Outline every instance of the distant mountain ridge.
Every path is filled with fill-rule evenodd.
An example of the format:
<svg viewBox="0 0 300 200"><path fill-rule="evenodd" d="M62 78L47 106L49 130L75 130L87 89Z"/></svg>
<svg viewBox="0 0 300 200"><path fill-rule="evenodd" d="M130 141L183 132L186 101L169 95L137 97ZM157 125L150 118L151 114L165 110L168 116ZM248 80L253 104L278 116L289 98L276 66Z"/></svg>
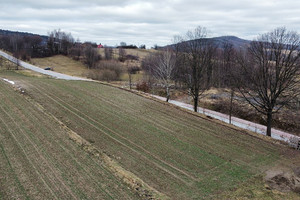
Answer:
<svg viewBox="0 0 300 200"><path fill-rule="evenodd" d="M238 37L234 36L222 36L218 37L208 38L205 39L214 40L215 44L217 44L221 49L224 42L229 42L233 44L234 48L238 49L242 47L244 47L250 44L251 41L249 40L242 39ZM12 31L8 30L4 30L0 29L0 35L11 35L30 36L39 36L43 39L43 43L46 43L48 39L48 36L31 33L25 32ZM172 45L167 45L170 46L174 46Z"/></svg>
<svg viewBox="0 0 300 200"><path fill-rule="evenodd" d="M0 36L3 35L13 35L28 36L40 36L43 40L43 42L41 43L46 44L48 40L48 36L42 35L31 33L25 32L13 31L0 29Z"/></svg>
<svg viewBox="0 0 300 200"><path fill-rule="evenodd" d="M216 44L220 47L222 47L222 44L224 44L224 42L228 42L233 44L234 48L238 49L249 45L252 42L249 40L241 39L241 38L234 36L222 36L218 37L210 38L210 39L214 40Z"/></svg>
<svg viewBox="0 0 300 200"><path fill-rule="evenodd" d="M234 36L218 36L220 37L207 38L203 38L203 39L204 40L213 41L218 47L219 48L223 48L223 44L227 42L233 44L233 47L236 49L244 48L250 45L251 41L249 40L242 39L238 37ZM174 44L173 44L161 47L158 48L164 48L168 47L175 48ZM182 43L188 42L190 41L185 41ZM197 40L203 40L201 39L199 39Z"/></svg>

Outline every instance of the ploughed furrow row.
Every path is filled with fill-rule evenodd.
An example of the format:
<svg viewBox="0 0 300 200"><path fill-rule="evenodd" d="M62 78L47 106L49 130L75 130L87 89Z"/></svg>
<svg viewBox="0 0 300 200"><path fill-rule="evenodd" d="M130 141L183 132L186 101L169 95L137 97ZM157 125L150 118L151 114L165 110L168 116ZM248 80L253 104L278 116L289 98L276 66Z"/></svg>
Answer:
<svg viewBox="0 0 300 200"><path fill-rule="evenodd" d="M248 154L249 150L245 151L246 155L239 151L239 147L246 147L250 145L245 144L245 146L241 145L240 146L236 140L236 144L234 142L230 142L227 146L226 151L230 153L235 150L237 151L235 155L239 155L240 159L231 160L232 158L225 153L216 151L219 146L221 151L223 146L223 152L225 145L221 142L221 138L220 141L216 141L214 145L203 143L196 146L200 148L204 146L206 150L207 149L211 150L212 154L222 154L222 158L218 160L223 160L225 155L230 158L225 161L220 163L219 167L212 167L212 165L216 165L216 162L211 164L211 167L203 174L206 175L199 180L203 181L206 178L210 179L215 177L217 179L226 177L230 179L229 175L224 172L224 168L228 169L228 171L232 171L233 175L235 172L242 174L241 177L242 179L250 177L247 174L247 170L255 171L260 170L255 165L251 165L243 159L242 158ZM89 104L96 104L97 101L102 102L95 106L95 108L101 106L104 102L110 106L108 107L115 107L123 116L125 112L133 114L131 115L138 115L138 113L130 112L138 109L137 101L135 104L135 108L128 109L127 104L125 109L121 106L116 106L121 103L116 102L114 103L109 99L117 99L115 98L106 98L102 96L96 91L93 90L93 94L88 95L93 97L90 99L95 99L95 101ZM169 116L171 115L162 118L158 117L157 118L150 116L152 115L147 115L146 118L140 114L139 117L140 120L143 120L149 123L160 124L165 124L162 119L168 118L169 119L173 116ZM71 91L73 89L67 89L66 87L66 91L68 91L68 98L72 98L73 95ZM172 136L176 137L176 133L170 127L170 130L164 130L165 132L169 132L175 134ZM196 139L200 137L196 135L194 137L190 137L190 141L194 141ZM254 153L250 153L249 160L253 161L252 157L256 156ZM197 131L201 132L203 130L201 126L197 125ZM212 128L205 133L211 135L209 131L213 131L218 132ZM85 103L80 110L86 110ZM227 132L228 132L233 130L223 127ZM233 145L238 145L235 149L230 147ZM76 93L85 95L83 91ZM216 133L217 136L221 137L220 130L218 134ZM81 100L81 95L78 95L77 98ZM265 154L267 155L273 157L273 154ZM213 136L209 140L214 141ZM264 154L264 150L259 153ZM224 185L219 185L220 189ZM156 107L152 106L155 111ZM172 140L172 143L177 143ZM228 183L227 187L231 186ZM99 114L99 118L100 116L99 112L95 112ZM211 123L215 126L217 124ZM97 116L95 119L99 119ZM179 122L176 123L180 124L180 120ZM226 139L224 142L227 143ZM85 91L90 91L86 89ZM98 94L99 96L95 98ZM161 110L166 110L162 108ZM163 128L162 126L158 128ZM248 137L244 135L243 137ZM202 158L197 158L200 160ZM148 110L151 112L151 109ZM173 110L171 107L171 111ZM276 159L276 155L274 158ZM204 160L203 156L202 160ZM198 166L199 168L202 166ZM206 127L205 125L202 126ZM93 100L88 100L91 101ZM86 105L89 106L91 105ZM158 116L160 115L155 115ZM147 139L149 138L144 138ZM189 145L192 146L194 145ZM263 162L266 163L268 162Z"/></svg>
<svg viewBox="0 0 300 200"><path fill-rule="evenodd" d="M239 143L233 141L229 137L220 135L221 134L211 135L218 130L215 130L204 127L199 126L191 128L187 126L183 129L182 128L182 123L175 123L168 127L168 123L172 121L170 115L157 118L150 115L146 116L139 116L139 121L142 119L150 124L151 124L152 122L153 126L157 126L153 132L163 130L162 134L159 135L159 137L166 137L166 133L168 133L167 141L169 141L169 145L173 144L178 148L183 146L184 150L188 149L192 150L189 152L196 152L191 156L185 154L186 159L191 161L196 165L199 160L199 156L201 156L203 161L204 152L209 152L211 152L217 149L223 149L218 153L221 157L220 162L225 162L232 159L232 156L236 158L233 162L239 163L242 165L248 165L248 161L253 159L256 155L257 152L263 154L272 158L273 154L268 154L263 151L257 151L254 147L253 152L240 149L245 145L250 146L243 141ZM217 163L207 164L212 161L210 159L201 164L204 166L207 165L207 167L203 170L207 170L211 168L211 165L215 165ZM105 99L98 97L98 100L109 104L113 107L117 105L114 104L107 99ZM206 140L194 140L197 138L202 137L198 134L206 131ZM117 106L117 109L121 111L123 114L127 111L121 106ZM183 154L183 151L172 149L179 156ZM134 124L128 129L133 129L139 126L138 122ZM195 134L191 137L184 136L190 132L195 132ZM182 138L179 132L184 132L183 136ZM220 140L214 140L211 138L216 138L220 138ZM209 157L213 157L215 156L209 153ZM120 127L124 124L118 123ZM206 150L204 151L200 151L201 148ZM228 146L225 151L224 146ZM174 130L185 130L183 131L176 131ZM210 140L207 138L210 137ZM119 116L115 116L116 118ZM198 168L199 171L199 165Z"/></svg>
<svg viewBox="0 0 300 200"><path fill-rule="evenodd" d="M181 168L185 169L185 170L195 174L194 176L200 176L202 180L203 179L202 175L207 173L211 168L212 165L216 165L218 161L221 164L217 164L221 167L225 164L227 163L227 161L214 155L206 153L205 151L200 151L200 148L198 148L190 143L186 143L180 139L176 139L176 133L172 130L165 130L165 132L170 133L171 133L167 139L168 139L168 144L171 145L176 145L177 148L183 145L186 145L180 151L176 149L172 149L172 151L178 155L178 157L184 157L185 159L185 165L181 165ZM143 120L148 122L149 123L153 123L154 121L154 125L158 125L161 121L157 123L155 118L147 117L149 118L143 117L139 117L139 120L143 119ZM211 145L210 145L203 143L201 148L205 147L206 150L212 149L213 150ZM190 149L189 153L190 152L195 152L193 155L187 154L182 150L186 150ZM238 161L234 161L235 163L240 162L246 167L248 163L237 160ZM121 108L123 107L118 107L118 111L119 109L123 114L127 111ZM104 101L109 104L110 102L101 98L101 99L98 100L102 102ZM192 167L191 165L190 167L188 163L189 161L193 163ZM160 131L160 130L156 128L152 132ZM136 123L131 126L139 126L137 121L137 123ZM122 126L123 124L119 122L117 125ZM160 137L164 137L165 133L160 135L162 136ZM164 129L164 126L159 128ZM176 162L177 166L180 163ZM165 155L167 155L166 151L165 150ZM96 119L100 119L97 116ZM209 159L205 159L205 155L207 158ZM212 157L214 157L214 160L212 160ZM111 106L114 107L113 103ZM100 109L103 110L103 108ZM131 128L133 127L128 127Z"/></svg>
<svg viewBox="0 0 300 200"><path fill-rule="evenodd" d="M161 107L165 106L163 105L151 106L151 104L144 104L145 109L151 111L151 114L145 116L151 118L155 123L159 123L163 124L164 128L167 129L167 126L171 130L176 130L177 126L179 130L184 130L184 131L175 133L175 135L179 135L181 133L187 138L192 145L195 145L195 142L202 142L200 146L206 144L217 149L222 149L222 152L230 157L232 157L229 152L233 153L234 152L240 154L240 158L243 159L247 158L247 154L250 154L250 159L257 153L264 154L268 156L268 152L276 151L276 147L272 147L272 145L265 145L257 146L257 139L250 137L245 137L245 134L237 134L237 132L223 126L218 126L214 123L207 122L206 120L200 120L187 114L184 116L172 113L175 110L171 108L167 111ZM254 151L249 152L244 147L247 146ZM226 144L229 150L224 152ZM160 116L159 118L151 117L153 116ZM201 138L201 140L197 140L197 138ZM186 113L180 112L184 115ZM237 155L234 155L235 158ZM247 162L248 160L244 161Z"/></svg>
<svg viewBox="0 0 300 200"><path fill-rule="evenodd" d="M74 110L77 111L77 115L80 116L82 116L84 118L90 118L90 119L92 122L96 122L97 125L97 122L89 117L90 116L88 116L81 112L77 109L73 107L69 104L65 103L67 102L66 100L62 100L60 96L61 95L54 96L54 95L50 98L52 98L52 101L55 97L55 101L58 102L60 103L58 104L63 104L66 106L63 108L67 109L66 108L70 110L71 109L74 113ZM38 88L42 90L43 91L39 91L40 94L43 95L41 94L45 95L45 92L47 95L47 91L42 89L43 88ZM68 95L70 94L66 95L67 96L69 97L67 98L71 98L72 95ZM50 87L48 86L46 87L44 88L46 88ZM231 166L231 164L228 165ZM200 166L202 165L197 165ZM67 89L66 91L68 91ZM57 97L58 96L60 97ZM99 125L99 122L98 123Z"/></svg>
<svg viewBox="0 0 300 200"><path fill-rule="evenodd" d="M40 131L36 130L34 135L30 134L33 141L40 146L40 150L48 160L50 160L53 165L56 165L60 172L66 174L64 177L68 182L75 182L69 178L73 176L80 181L78 184L85 188L86 191L88 191L90 196L97 195L97 190L93 191L89 191L90 188L96 188L109 196L109 197L114 195L109 192L102 188L103 183L99 183L99 181L94 179L95 173L99 172L108 171L104 168L98 163L93 163L100 166L101 170L89 170L90 166L94 165L83 166L74 155L71 151L71 149L78 150L74 145L70 145L71 141L66 137L66 134L57 134L58 132L54 130L49 131L54 128L46 124L42 124L44 125L39 127ZM34 114L36 114L33 108L29 108L19 107L17 112L15 113L22 117L22 115L26 112L31 114L28 116L23 116L23 120L30 124L29 118L32 121L37 121L41 120ZM51 152L57 152L54 158L48 155L45 149L51 149ZM89 179L88 184L81 181L85 179ZM114 184L118 185L119 181L114 181L113 185ZM39 137L37 137L37 133L48 133L46 134L39 134ZM13 100L9 103L18 103ZM54 162L63 161L58 164ZM74 166L71 168L67 166ZM92 182L95 185L91 185ZM73 189L77 192L78 190ZM77 154L76 156L81 156ZM84 160L87 162L87 159ZM100 173L97 175L101 175ZM69 144L65 143L68 142ZM23 112L20 111L23 110Z"/></svg>
<svg viewBox="0 0 300 200"><path fill-rule="evenodd" d="M46 90L41 91L42 88L37 86L33 86L42 94L46 95L49 99L53 100L56 104L60 106L66 111L74 115L87 123L119 144L129 149L133 152L142 157L148 161L153 163L157 167L166 172L185 183L188 184L188 182L169 170L170 169L182 175L184 175L193 180L197 180L196 179L180 169L176 167L171 165L149 151L137 144L128 139L110 128L104 124L95 120L87 115L80 111L76 108L62 100L58 97L48 93ZM168 167L169 169L166 168L164 166Z"/></svg>
<svg viewBox="0 0 300 200"><path fill-rule="evenodd" d="M165 146L164 151L162 156L167 155L167 147L175 146L168 152L172 152L174 155L170 156L171 157L175 155L183 155L186 152L182 152L188 148L192 150L192 146L190 143L186 143L181 140L176 140L176 134L170 135L167 131L174 132L171 130L164 130L164 127L158 123L154 122L154 118L147 117L141 116L135 118L136 120L131 126L127 128L129 133L134 131L134 129L139 128L140 134L143 130L142 123L148 122L145 124L153 124L152 129L142 136L136 135L137 141L143 142L143 137L148 137L146 138L150 140L149 136L153 135L153 133L160 133L153 141L158 141L153 145L159 145L158 147L163 145ZM194 169L200 170L198 161L200 161L199 154L202 158L202 162L200 166L205 166L209 160L203 163L203 150L201 153L200 148L194 148L194 155L185 154L185 162L183 167L187 167L187 161L190 161L194 165ZM94 98L102 103L97 105L97 107L101 106L104 100L106 106L101 107L101 112L95 112L99 115L94 118L98 120L101 116L104 109L112 107L116 109L113 110L117 110L122 113L123 118L126 112L130 114L127 114L133 116L128 112L131 112L116 104L112 104L109 100L101 98L99 99ZM113 127L116 128L125 126L127 125L122 123L126 119L120 120L118 119L118 123ZM81 110L85 110L90 106L87 102L81 106ZM164 137L166 137L166 144L160 143L160 140ZM115 118L120 118L120 116L117 112L114 117ZM180 146L184 146L183 150L179 150ZM205 169L209 169L212 167L208 165ZM213 158L213 155L206 155ZM67 96L71 99L71 94ZM178 164L178 160L173 163ZM92 105L93 105L97 102L93 102ZM95 99L92 97L91 101ZM105 114L109 115L111 112ZM70 91L71 89L66 90ZM106 105L109 104L109 106ZM80 99L82 98L77 98ZM176 156L179 157L181 156Z"/></svg>
<svg viewBox="0 0 300 200"><path fill-rule="evenodd" d="M210 127L197 125L197 127L186 127L180 130L186 130L184 134L189 134L189 132L195 132L194 137L189 137L189 141L184 140L188 137L178 137L180 134L174 131L174 127L166 128L168 124L168 120L171 121L170 115L157 118L150 115L139 115L138 120L131 126L127 129L134 129L130 132L134 131L135 126L141 126L137 122L143 120L150 124L152 123L155 128L152 132L159 131L163 130L163 134L159 135L159 137L163 137L167 135L167 141L170 143L167 145L171 146L170 142L171 143L176 145L177 149L172 148L172 152L176 152L179 156L182 152L177 150L185 141L184 148L188 148L191 149L194 145L198 151L203 146L206 151L220 148L223 151L219 151L221 155L222 159L231 160L232 157L239 158L234 160L234 162L239 163L243 165L248 165L249 160L256 156L255 151L255 147L253 151L242 150L244 145L250 146L240 138L239 142L233 137L229 137L234 135L225 133L229 133L230 129L225 130L224 136L221 134L217 134L217 130ZM91 94L85 94L87 90L83 90L79 92L77 90L78 97L77 99L81 100L83 95L88 95L92 97L90 101L94 101L91 103L82 103L82 110L88 110L88 106L95 105L97 101L103 103L103 101L111 107L115 107L116 109L123 114L128 113L134 116L137 113L130 112L138 109L128 109L128 107L124 108L124 106L118 106L118 103L113 103L112 100L99 95L98 92ZM194 151L197 153L191 159L186 155L187 160L191 160L195 165L198 161L194 158L204 153ZM206 132L206 136L207 140L196 140L202 132ZM64 89L72 94L67 96L72 99L73 92L74 88L69 87ZM125 126L121 122L126 120L122 120L114 126ZM95 119L101 118L99 112L95 113L98 114ZM264 149L258 153L265 154L265 149ZM212 140L213 136L215 138L219 138L219 140ZM178 123L177 122L178 126L182 124L184 125L186 123ZM158 110L155 106L152 110ZM101 107L101 111L106 108ZM272 158L272 154L270 155L266 155ZM224 146L227 146L227 149L224 149ZM116 112L117 117L120 115ZM212 168L208 165L208 169ZM97 107L101 105L98 103ZM152 113L154 112L150 109L149 109ZM177 141L176 138L180 138ZM252 142L252 143L254 147L254 142ZM201 131L204 129L206 131ZM166 132L169 134L164 134ZM196 141L199 143L194 143ZM157 142L160 146L159 142Z"/></svg>
<svg viewBox="0 0 300 200"><path fill-rule="evenodd" d="M5 199L26 199L27 196L30 199L117 199L135 199L138 197L118 178L117 178L103 165L99 159L93 158L69 139L67 134L58 126L60 125L51 119L20 95L15 92L12 88L0 82L0 94L1 98L0 109L0 156L5 162L1 161L0 168L0 191Z"/></svg>
<svg viewBox="0 0 300 200"><path fill-rule="evenodd" d="M6 136L13 140L11 145L17 146L16 147L21 150L15 155L22 155L23 157L27 159L21 163L20 164L19 161L21 160L16 160L14 161L18 163L15 164L18 171L21 175L27 172L23 172L24 169L19 169L23 164L27 164L27 167L31 167L35 171L32 173L37 174L37 180L41 180L43 184L52 195L52 198L58 199L55 192L54 192L53 188L58 189L55 185L51 188L49 181L53 182L49 176L45 177L42 173L44 173L39 169L36 166L38 162L35 158L31 158L30 152L26 152L25 148L22 145L18 140L15 134L17 131L13 129L9 128L10 127L14 127L14 125L10 123L6 122L1 118L0 120L2 121L5 126L6 130L5 134L9 134L9 136ZM28 181L30 180L26 180L27 176L22 184L26 185L31 182ZM0 109L3 114L3 109L0 105Z"/></svg>
<svg viewBox="0 0 300 200"><path fill-rule="evenodd" d="M195 137L200 137L205 136L208 142L214 141L214 143L208 145L216 147L220 144L224 151L224 145L228 144L230 151L234 150L234 152L240 152L241 159L246 158L249 153L251 159L255 154L240 147L252 145L251 148L259 153L264 154L269 145L263 145L262 148L257 147L256 140L250 137L246 138L244 134L237 135L234 131L225 127L221 127L223 128L222 132L225 134L220 134L220 128L213 123L208 124L205 120L200 120L185 113L181 112L183 114L181 115L171 113L175 109L171 109L167 110L162 108L164 106L157 103L155 107L150 103L144 104L145 110L150 111L145 113L145 115L141 115L137 105L137 101L132 100L126 102L126 108L123 106L117 106L119 104L123 104L117 101L127 98L110 98L103 94L110 94L108 93L101 93L97 91L93 93L86 93L92 88L86 89L83 87L73 87L75 88L68 87L68 93L75 89L79 97L78 99L84 95L88 95L93 97L91 101L95 98L100 101L105 99L111 106L115 106L122 112L129 112L133 115L138 115L139 113L139 118L146 119L151 119L147 121L151 124L151 122L163 129L172 133L172 136L178 136L181 132L174 132L176 125L182 130L184 130L182 136L191 140L188 142L193 142ZM216 137L220 140L211 140ZM193 143L188 143L193 146ZM140 98L138 95L136 98ZM155 116L161 116L159 117L153 117ZM274 150L275 146L274 148L269 150ZM228 155L228 152L225 153ZM181 116L185 115L184 117Z"/></svg>
<svg viewBox="0 0 300 200"><path fill-rule="evenodd" d="M17 169L13 168L14 160L12 160L9 156L9 151L11 151L11 149L5 149L3 142L7 143L5 136L2 134L0 134L0 161L1 159L0 166L0 199L9 199L9 195L10 193L14 193L14 198L19 199L29 199L28 196L25 191L24 187L19 178L17 174ZM0 115L0 129L1 133L9 132L8 131L5 125ZM14 149L18 150L17 148Z"/></svg>
<svg viewBox="0 0 300 200"><path fill-rule="evenodd" d="M52 178L51 183L52 187L55 187L60 197L67 193L70 195L64 198L72 198L77 199L70 187L65 184L65 180L69 180L67 176L64 177L62 171L60 170L60 166L55 166L55 163L50 159L48 154L46 153L46 149L47 145L51 144L48 140L44 140L43 135L38 135L34 134L30 131L15 121L8 112L12 109L5 111L5 113L9 118L9 120L13 122L14 126L17 127L17 134L19 131L20 135L17 135L17 138L22 138L21 144L29 144L25 146L30 148L28 154L33 157L30 159L36 158L39 162L40 166L40 170L45 170L41 173L48 175L48 179ZM52 146L50 146L50 150L55 154L56 157L60 155L58 150ZM14 111L14 113L21 117L19 112ZM48 130L41 130L42 133ZM40 140L36 138L42 137ZM27 118L22 118L25 120ZM28 109L29 113L31 113ZM54 158L57 159L57 157ZM6 104L7 105L8 101ZM39 132L34 132L37 133Z"/></svg>
<svg viewBox="0 0 300 200"><path fill-rule="evenodd" d="M44 175L46 180L48 180L48 184L49 188L54 188L56 194L62 197L67 198L72 198L77 199L71 190L66 185L60 176L61 172L57 169L53 167L52 162L51 165L42 153L44 151L41 143L38 147L34 140L34 138L29 136L32 133L27 131L25 127L21 127L12 116L7 112L12 111L13 113L16 107L7 107L6 106L7 110L5 110L0 106L3 112L7 117L12 127L16 127L16 130L12 132L13 136L18 144L23 145L24 152L28 158L33 164L35 169L42 175ZM9 102L6 102L5 105L9 105ZM58 186L61 185L61 187Z"/></svg>
<svg viewBox="0 0 300 200"><path fill-rule="evenodd" d="M141 159L145 159L139 155L137 157L136 155L131 157L133 159L124 159L124 163L125 161L130 167L126 169L132 170L131 169L131 165L132 166L140 169L142 169L137 171L133 170L133 172L137 174L139 176L144 180L145 172L148 177L150 177L150 180L145 179L147 183L151 184L155 184L154 187L159 190L164 192L165 190L163 189L169 190L173 193L179 190L175 188L170 188L170 183L169 185L170 180L173 184L178 184L178 187L182 187L183 192L187 190L187 189L191 187L190 183L186 181L192 181L189 179L185 180L181 178L176 174L171 174L164 169L165 168L161 169L161 166L154 164L155 165L148 164L154 162L150 160L148 160L141 162ZM51 104L51 99L47 99L47 104ZM39 93L38 95L39 97L43 95L44 95L44 90L43 93ZM51 108L54 108L58 106L51 105ZM68 113L68 118L69 118L73 116ZM120 145L117 145L117 148L120 149ZM62 111L62 110L62 109L58 107L58 110ZM77 120L75 121L80 123L78 119L74 119ZM107 139L104 140L110 143ZM63 110L64 113L66 114L65 110ZM55 113L57 110L55 111L51 110ZM129 155L130 154L125 155L128 157ZM155 168L157 167L158 169ZM186 184L181 184L184 183ZM155 186L158 185L160 186Z"/></svg>
<svg viewBox="0 0 300 200"><path fill-rule="evenodd" d="M224 191L230 190L247 181L256 175L262 173L261 169L281 159L281 152L277 146L227 127L209 120L206 120L172 107L125 91L100 84L91 82L66 81L40 78L24 77L19 75L18 80L21 86L24 85L26 94L37 102L50 114L66 125L68 129L72 130L89 142L101 152L111 157L123 167L137 176L150 186L174 199L189 199L214 198ZM49 163L59 165L58 172L68 174L65 170L66 166L73 165L69 173L76 174L79 180L62 177L76 197L86 197L75 192L75 188L69 181L74 181L74 185L85 183L85 177L92 181L88 185L96 190L101 190L93 179L89 178L95 174L89 168L85 170L85 166L78 163L84 158L71 155L77 149L66 147L70 144L63 138L54 133L55 129L48 127L47 123L43 123L44 129L32 130L33 132L50 131L46 136L35 138L28 133L29 137L37 146ZM39 115L22 115L26 109L13 111L23 118L28 116L28 121L34 121L38 120ZM53 146L64 155L52 157L46 153L49 148L54 152ZM103 186L104 190L114 198L111 188ZM55 162L55 159L60 160L69 158L65 163ZM91 159L97 164L102 164L95 159ZM50 144L50 138L54 138L54 142ZM79 170L87 175L80 175ZM100 167L93 167L99 171ZM44 148L40 147L43 141ZM84 186L79 188L84 191ZM108 195L103 194L106 199Z"/></svg>
<svg viewBox="0 0 300 200"><path fill-rule="evenodd" d="M80 107L81 112L88 111L90 106L95 105L97 110L95 113L94 119L103 123L104 123L106 119L114 119L115 124L113 124L114 129L126 137L130 137L131 140L149 149L154 153L162 158L171 162L175 165L180 165L181 160L170 160L170 158L185 157L184 164L179 167L186 168L187 171L191 171L192 168L200 170L199 165L203 166L207 165L206 169L210 169L212 167L206 164L208 161L204 162L199 159L201 155L202 159L204 155L200 148L194 148L193 154L186 154L186 148L192 149L193 145L182 140L176 139L176 135L172 129L165 130L163 126L156 122L154 118L150 117L146 117L142 115L138 116L138 117L118 104L114 104L107 99L101 98L91 98L90 102L81 103L76 104ZM159 148L163 147L163 151L157 152ZM131 134L138 130L139 130L139 134ZM81 95L75 99L80 101ZM126 127L126 132L122 131L123 127ZM149 141L155 141L155 143L151 142L149 146ZM66 91L70 92L71 88ZM105 124L109 124L108 120ZM213 157L213 154L208 156ZM128 124L132 124L129 127ZM194 173L193 169L191 173ZM71 95L68 96L71 98Z"/></svg>

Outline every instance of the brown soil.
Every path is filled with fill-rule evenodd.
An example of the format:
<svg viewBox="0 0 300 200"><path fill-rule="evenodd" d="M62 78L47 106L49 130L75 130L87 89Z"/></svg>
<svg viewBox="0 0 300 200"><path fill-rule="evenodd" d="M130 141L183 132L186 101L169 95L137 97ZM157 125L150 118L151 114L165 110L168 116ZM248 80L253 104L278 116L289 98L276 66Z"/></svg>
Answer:
<svg viewBox="0 0 300 200"><path fill-rule="evenodd" d="M270 189L274 189L279 191L282 192L288 192L292 191L297 193L300 194L300 167L297 167L292 169L286 168L280 168L272 169L266 172L266 175L265 180L268 185Z"/></svg>

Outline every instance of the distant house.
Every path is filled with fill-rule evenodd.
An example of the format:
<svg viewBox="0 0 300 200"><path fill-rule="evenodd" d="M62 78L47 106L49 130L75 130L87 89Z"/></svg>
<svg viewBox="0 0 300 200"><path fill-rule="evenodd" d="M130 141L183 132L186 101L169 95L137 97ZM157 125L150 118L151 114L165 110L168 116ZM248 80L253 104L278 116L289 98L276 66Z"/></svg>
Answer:
<svg viewBox="0 0 300 200"><path fill-rule="evenodd" d="M104 47L101 43L96 47L99 48L104 48Z"/></svg>

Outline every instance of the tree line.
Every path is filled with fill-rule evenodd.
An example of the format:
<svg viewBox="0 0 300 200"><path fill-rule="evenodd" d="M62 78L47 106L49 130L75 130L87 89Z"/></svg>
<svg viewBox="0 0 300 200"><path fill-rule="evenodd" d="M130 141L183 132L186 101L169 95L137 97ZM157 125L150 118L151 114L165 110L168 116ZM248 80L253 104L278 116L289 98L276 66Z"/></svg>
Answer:
<svg viewBox="0 0 300 200"><path fill-rule="evenodd" d="M230 88L231 92L231 103L233 97L234 91L238 91L249 104L259 112L266 116L267 126L267 135L271 137L272 118L273 114L278 112L281 108L293 100L299 95L300 67L300 35L296 32L287 30L286 28L278 28L270 32L261 35L247 46L238 49L231 43L225 41L222 45L218 45L212 40L207 38L207 30L203 27L197 27L196 29L187 32L186 35L174 37L174 44L156 53L154 53L145 58L142 64L143 70L150 76L156 79L166 89L166 100L170 100L170 90L171 86L177 84L186 89L193 100L194 104L194 111L197 112L198 104L201 94L212 86L219 87Z"/></svg>
<svg viewBox="0 0 300 200"><path fill-rule="evenodd" d="M54 30L48 33L48 37L24 33L13 32L5 33L0 33L0 48L5 50L11 52L16 58L24 60L29 60L32 58L36 58L47 57L57 55L63 55L71 57L75 60L79 60L84 62L88 69L92 69L97 68L99 62L102 58L97 49L97 44L92 42L87 42L81 43L78 38L76 42L71 33L67 33L58 29L59 30ZM138 48L134 45L128 45L124 42L121 42L120 46L117 47L118 51L117 59L122 62L124 62L127 60L137 60L138 58L133 55L127 55L124 49L134 49ZM104 46L104 60L113 60L113 48ZM139 48L145 48L145 45L143 45Z"/></svg>
<svg viewBox="0 0 300 200"><path fill-rule="evenodd" d="M42 37L38 35L27 34L23 34L15 32L10 34L0 35L0 48L5 50L11 52L16 58L24 60L29 60L33 58L47 57L59 54L69 56L73 58L78 60L82 57L84 57L86 63L89 68L94 67L95 62L100 59L95 47L97 47L97 44L89 42L81 43L79 40L75 41L71 33L67 33L62 31L59 29L50 32L47 37Z"/></svg>

